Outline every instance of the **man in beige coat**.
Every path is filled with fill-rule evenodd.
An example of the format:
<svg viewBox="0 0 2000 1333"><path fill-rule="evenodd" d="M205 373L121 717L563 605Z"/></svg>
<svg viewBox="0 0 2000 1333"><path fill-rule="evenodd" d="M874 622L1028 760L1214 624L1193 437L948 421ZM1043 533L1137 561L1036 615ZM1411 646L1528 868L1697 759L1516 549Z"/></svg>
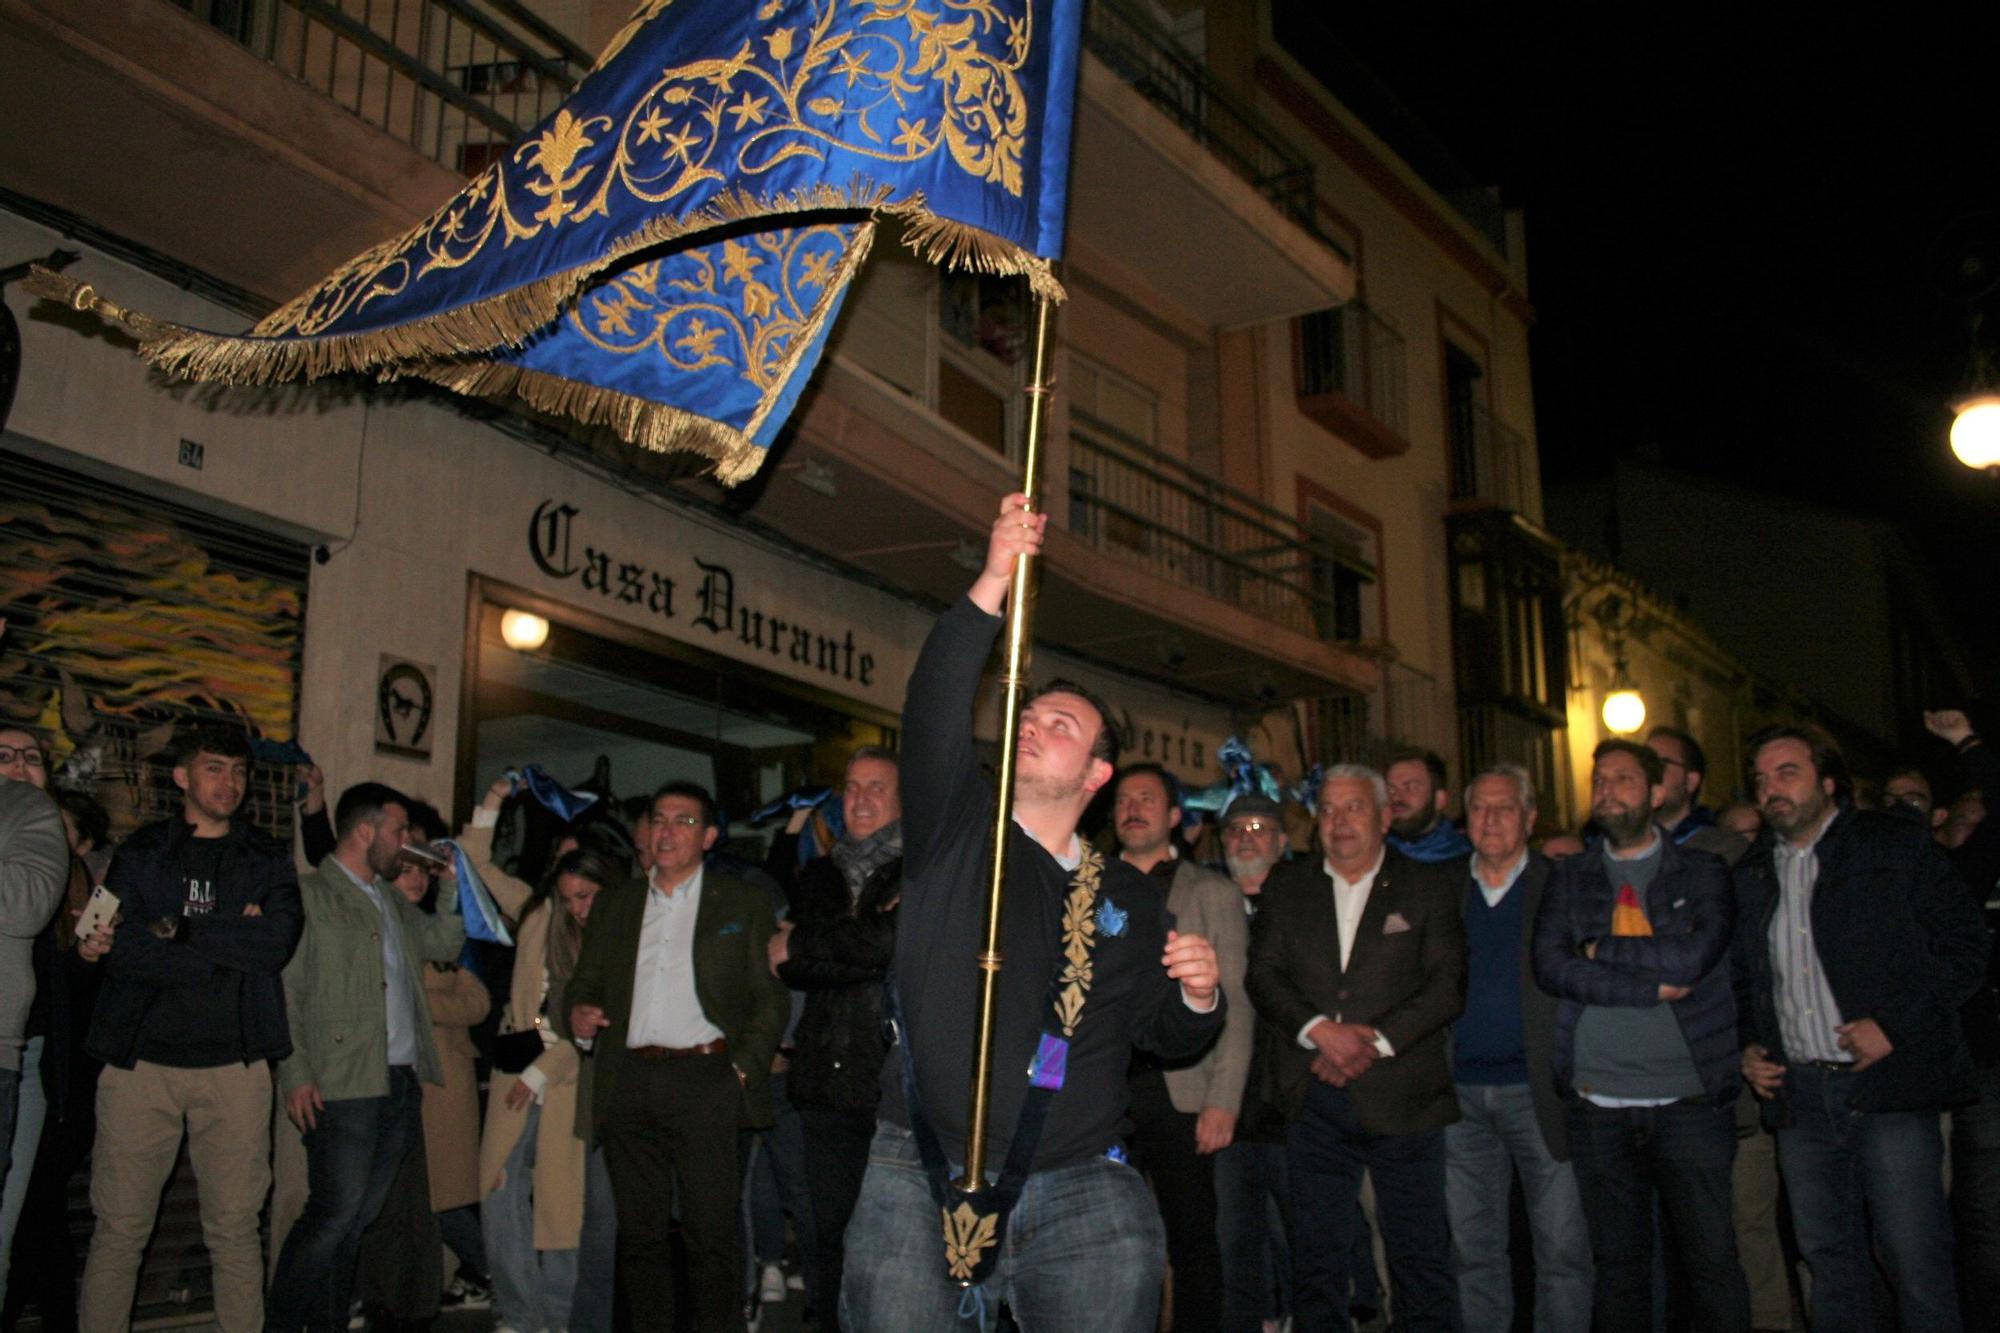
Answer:
<svg viewBox="0 0 2000 1333"><path fill-rule="evenodd" d="M1219 1038L1194 1061L1165 1065L1146 1055L1129 1082L1135 1158L1152 1180L1166 1227L1176 1328L1206 1329L1220 1327L1222 1282L1212 1155L1231 1144L1250 1060L1255 1015L1244 1005L1230 1010ZM1241 894L1229 879L1180 856L1171 836L1181 817L1177 784L1158 764L1144 763L1125 768L1115 784L1114 824L1123 859L1161 883L1177 930L1208 938L1216 951L1223 989L1240 1005L1248 942L1248 925Z"/></svg>

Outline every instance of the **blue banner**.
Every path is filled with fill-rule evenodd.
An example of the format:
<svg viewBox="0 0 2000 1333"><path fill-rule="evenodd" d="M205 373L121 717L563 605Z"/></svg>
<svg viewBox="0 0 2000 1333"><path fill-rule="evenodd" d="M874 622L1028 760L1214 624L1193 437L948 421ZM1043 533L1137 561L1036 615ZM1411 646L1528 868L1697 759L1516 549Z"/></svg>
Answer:
<svg viewBox="0 0 2000 1333"><path fill-rule="evenodd" d="M1024 277L1041 296L1061 299L1050 263L1062 250L1083 0L644 0L571 97L422 223L352 259L239 337L182 328L112 305L86 286L38 270L30 288L126 326L154 365L186 378L254 385L345 372L428 379L462 392L516 397L539 410L609 427L636 446L704 452L726 483L753 473L810 375L879 215L901 219L905 241L934 263Z"/></svg>

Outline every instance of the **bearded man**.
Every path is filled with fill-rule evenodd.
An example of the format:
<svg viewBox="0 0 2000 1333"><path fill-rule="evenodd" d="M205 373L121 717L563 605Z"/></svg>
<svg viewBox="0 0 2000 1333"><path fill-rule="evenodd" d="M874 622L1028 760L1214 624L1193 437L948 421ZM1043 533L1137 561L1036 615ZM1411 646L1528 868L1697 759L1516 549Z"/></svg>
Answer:
<svg viewBox="0 0 2000 1333"><path fill-rule="evenodd" d="M1558 863L1536 916L1533 962L1538 986L1558 998L1552 1070L1567 1098L1570 1150L1596 1265L1593 1326L1612 1330L1652 1326L1654 1218L1661 1214L1690 1286L1692 1324L1706 1331L1740 1333L1750 1327L1748 1291L1731 1228L1732 1166L1736 1143L1732 1104L1739 1092L1735 1008L1727 958L1735 914L1727 868L1718 857L1673 843L1656 820L1666 795L1661 757L1644 745L1612 738L1593 752L1592 815L1604 836L1597 845Z"/></svg>
<svg viewBox="0 0 2000 1333"><path fill-rule="evenodd" d="M1896 1300L1900 1327L1948 1332L1962 1328L1952 1260L1952 1225L1942 1184L1941 1110L1975 1097L1974 1073L1957 1014L1982 983L1989 943L1980 913L1946 856L1920 824L1888 814L1856 809L1847 799L1841 758L1827 738L1798 728L1777 726L1750 738L1751 782L1768 827L1737 867L1740 922L1733 951L1745 1024L1742 1069L1773 1125L1799 1245L1813 1273L1810 1318L1816 1332L1873 1327L1871 1255L1880 1255Z"/></svg>

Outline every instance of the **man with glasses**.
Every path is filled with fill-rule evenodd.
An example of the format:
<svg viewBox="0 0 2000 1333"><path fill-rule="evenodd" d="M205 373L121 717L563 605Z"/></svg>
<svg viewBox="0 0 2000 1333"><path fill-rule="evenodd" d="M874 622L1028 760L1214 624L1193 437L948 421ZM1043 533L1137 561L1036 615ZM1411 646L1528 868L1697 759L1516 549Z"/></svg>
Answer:
<svg viewBox="0 0 2000 1333"><path fill-rule="evenodd" d="M742 1329L743 1236L739 1221L738 1130L768 1128L774 1119L768 1078L790 1010L789 996L769 971L769 942L776 925L767 891L704 868L703 857L718 839L716 806L706 789L678 780L656 792L644 833L652 863L647 876L606 891L595 900L567 994L572 1035L594 1051L594 1131L604 1150L617 1213L619 1277L637 1330L673 1330L679 1301L690 1303L700 1333ZM676 1292L671 1242L676 1210L687 1255L688 1292Z"/></svg>

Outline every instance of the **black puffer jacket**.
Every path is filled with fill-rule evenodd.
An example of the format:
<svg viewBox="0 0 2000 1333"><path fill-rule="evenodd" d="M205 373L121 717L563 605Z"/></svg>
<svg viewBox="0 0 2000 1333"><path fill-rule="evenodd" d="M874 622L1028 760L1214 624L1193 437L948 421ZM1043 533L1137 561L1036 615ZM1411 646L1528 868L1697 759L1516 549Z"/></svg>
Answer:
<svg viewBox="0 0 2000 1333"><path fill-rule="evenodd" d="M796 1107L831 1110L872 1110L878 1103L880 1071L888 1049L882 1029L882 988L894 953L896 910L901 890L901 857L878 868L852 903L843 875L830 857L820 857L803 866L794 889L789 959L779 970L780 980L807 995L805 1008L794 1033L795 1052L787 1082L787 1096Z"/></svg>

